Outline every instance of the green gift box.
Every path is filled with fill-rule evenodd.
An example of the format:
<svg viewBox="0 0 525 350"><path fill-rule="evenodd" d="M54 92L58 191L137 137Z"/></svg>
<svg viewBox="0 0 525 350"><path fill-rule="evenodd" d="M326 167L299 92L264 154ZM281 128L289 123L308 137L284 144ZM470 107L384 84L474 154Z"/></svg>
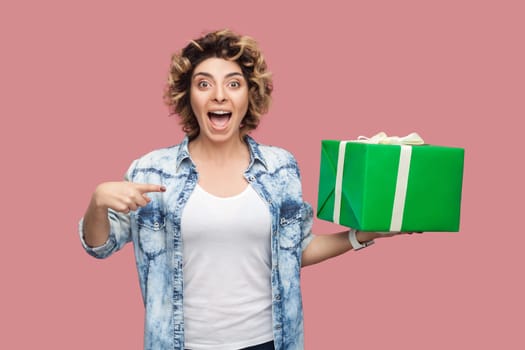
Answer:
<svg viewBox="0 0 525 350"><path fill-rule="evenodd" d="M442 231L455 232L459 231L464 149L460 148L431 145L416 145L371 144L355 141L322 140L317 214L319 218L364 231L394 232L401 231Z"/></svg>

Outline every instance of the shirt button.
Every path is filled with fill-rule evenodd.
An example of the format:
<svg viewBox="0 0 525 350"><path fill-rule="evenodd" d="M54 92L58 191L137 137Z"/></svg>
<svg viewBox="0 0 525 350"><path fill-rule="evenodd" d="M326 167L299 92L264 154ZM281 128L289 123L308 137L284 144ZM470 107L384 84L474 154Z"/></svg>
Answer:
<svg viewBox="0 0 525 350"><path fill-rule="evenodd" d="M153 227L156 229L158 229L160 226L159 222L154 222Z"/></svg>
<svg viewBox="0 0 525 350"><path fill-rule="evenodd" d="M280 293L279 295L278 293L275 297L275 300L280 301L281 299Z"/></svg>
<svg viewBox="0 0 525 350"><path fill-rule="evenodd" d="M252 175L248 177L248 181L250 182L254 182L255 181L255 177Z"/></svg>

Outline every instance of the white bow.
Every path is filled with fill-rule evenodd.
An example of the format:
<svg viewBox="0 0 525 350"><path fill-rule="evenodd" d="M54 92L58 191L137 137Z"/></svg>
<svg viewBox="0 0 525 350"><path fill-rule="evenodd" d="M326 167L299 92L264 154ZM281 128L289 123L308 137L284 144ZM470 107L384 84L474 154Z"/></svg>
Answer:
<svg viewBox="0 0 525 350"><path fill-rule="evenodd" d="M387 133L381 132L369 138L364 136L360 136L354 141L372 144L380 144L403 145L420 145L424 144L424 140L415 132L411 133L408 135L403 137L393 136L387 136Z"/></svg>

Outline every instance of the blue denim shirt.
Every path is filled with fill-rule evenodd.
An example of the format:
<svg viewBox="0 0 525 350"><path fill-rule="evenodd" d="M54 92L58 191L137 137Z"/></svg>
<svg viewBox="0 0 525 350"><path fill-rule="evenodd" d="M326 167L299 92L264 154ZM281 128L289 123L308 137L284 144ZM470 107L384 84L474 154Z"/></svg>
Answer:
<svg viewBox="0 0 525 350"><path fill-rule="evenodd" d="M82 220L79 228L82 243L87 253L98 258L105 258L121 248L128 242L133 242L141 290L146 311L144 349L184 349L183 284L183 268L181 218L183 209L198 180L198 174L188 152L188 138L182 144L154 151L133 162L126 175L127 181L165 185L167 192L147 194L153 200L147 205L128 215L109 210L110 234L106 243L99 247L90 248L83 239ZM299 170L295 159L289 152L277 147L260 145L247 135L246 140L249 147L251 161L243 176L267 204L272 217L271 237L271 258L272 264L271 277L274 343L277 350L298 350L304 348L303 315L300 281L301 259L302 251L313 238L311 231L313 212L311 206L303 201Z"/></svg>

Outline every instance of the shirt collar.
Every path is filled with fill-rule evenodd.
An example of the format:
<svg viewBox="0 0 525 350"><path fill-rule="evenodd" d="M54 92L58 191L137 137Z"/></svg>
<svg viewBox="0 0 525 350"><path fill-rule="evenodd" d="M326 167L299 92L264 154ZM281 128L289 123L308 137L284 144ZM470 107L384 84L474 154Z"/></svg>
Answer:
<svg viewBox="0 0 525 350"><path fill-rule="evenodd" d="M182 162L187 159L191 161L191 160L188 147L189 142L189 138L186 136L183 140L179 147L178 152L176 158L176 169L178 170Z"/></svg>
<svg viewBox="0 0 525 350"><path fill-rule="evenodd" d="M245 139L247 144L250 152L250 159L251 157L250 163L248 168L250 169L253 165L255 161L259 161L267 170L267 164L258 144L251 136L247 135L246 134Z"/></svg>
<svg viewBox="0 0 525 350"><path fill-rule="evenodd" d="M250 163L248 168L250 169L253 165L255 161L259 161L267 169L267 164L264 157L261 152L258 143L250 136L246 134L245 139L248 146L250 154ZM189 138L186 136L180 145L176 159L176 169L180 169L179 168L183 161L187 159L191 160L188 147L189 142Z"/></svg>

